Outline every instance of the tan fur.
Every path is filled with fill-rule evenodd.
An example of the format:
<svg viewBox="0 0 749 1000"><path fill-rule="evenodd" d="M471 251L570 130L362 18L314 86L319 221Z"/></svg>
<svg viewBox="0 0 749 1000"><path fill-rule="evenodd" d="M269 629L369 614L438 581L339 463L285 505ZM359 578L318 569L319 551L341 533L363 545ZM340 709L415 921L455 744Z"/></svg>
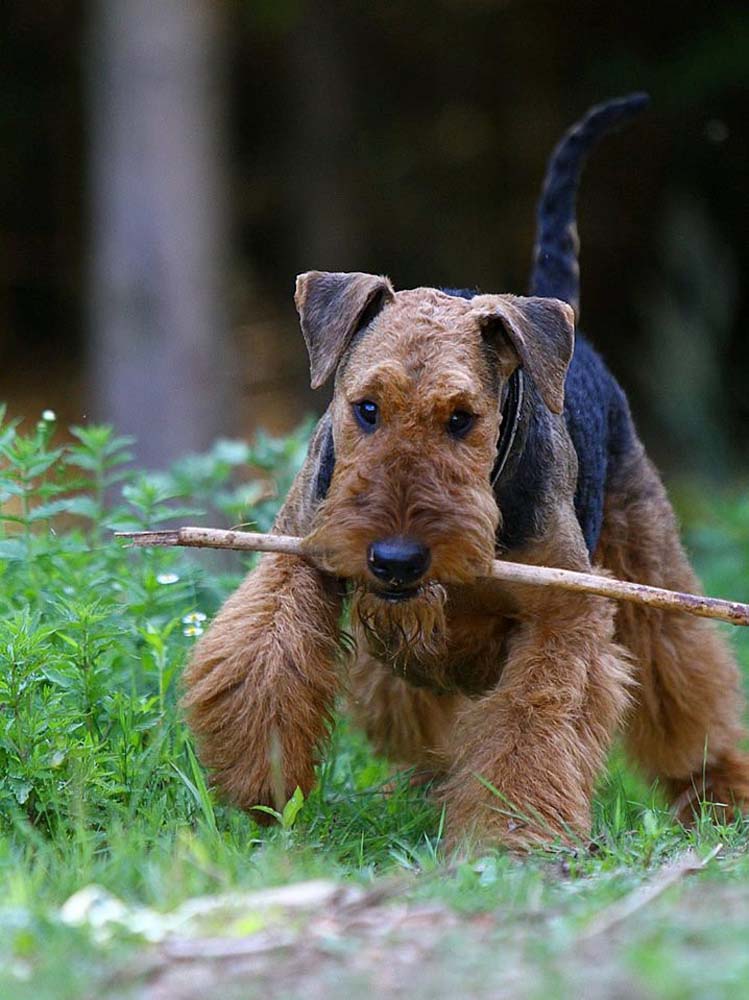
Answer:
<svg viewBox="0 0 749 1000"><path fill-rule="evenodd" d="M613 645L613 614L609 603L587 598L578 609L568 604L526 623L512 636L500 687L465 706L456 718L451 776L441 790L451 836L464 829L512 847L559 836L564 840L584 839L590 834L590 802L594 783L603 764L610 742L626 708L629 671L625 653ZM497 797L475 778L479 774L503 797Z"/></svg>
<svg viewBox="0 0 749 1000"><path fill-rule="evenodd" d="M268 555L226 604L195 651L185 679L190 690L184 702L206 764L213 770L216 782L234 802L248 809L255 804L281 807L299 785L306 794L313 785L314 753L323 735L338 685L337 652L339 601L330 594L330 585L305 563L292 557ZM300 623L297 613L298 601L305 609L309 619Z"/></svg>
<svg viewBox="0 0 749 1000"><path fill-rule="evenodd" d="M518 848L557 837L574 842L589 835L591 793L614 734L627 717L627 747L649 776L659 778L681 814L687 816L703 793L740 806L749 800L749 767L739 748L741 706L736 665L715 629L703 621L580 596L477 581L495 554L495 537L502 516L489 481L500 427L503 387L520 362L536 382L552 417L552 485L537 499L540 519L535 541L504 557L580 570L592 568L573 506L578 463L560 411L572 342L571 311L560 302L483 295L468 301L427 288L396 293L382 276L309 273L298 280L297 302L316 384L336 371L334 399L313 437L308 458L276 522L277 531L306 535L326 553L324 574L292 556L267 556L227 603L195 651L186 676L188 717L216 784L238 805L279 804L298 786L310 789L315 758L339 682L337 658L342 589L347 587L356 652L348 671L348 709L378 749L399 762L439 776L437 795L446 808L449 841L471 838ZM692 591L696 583L679 543L671 510L657 476L639 448L608 497L597 561L619 577ZM415 597L392 604L368 565L369 546L389 537L417 539L431 553L431 563ZM467 410L478 418L465 439L450 438L445 429L454 410ZM380 407L376 432L366 433L354 417L354 405L365 398ZM336 466L323 500L318 480L332 435Z"/></svg>
<svg viewBox="0 0 749 1000"><path fill-rule="evenodd" d="M727 643L713 623L683 614L672 614L622 602L616 620L618 638L632 651L637 665L638 697L627 721L626 742L629 752L649 778L657 778L675 805L679 817L687 821L699 797L731 808L749 802L749 758L740 749L744 734L741 719L743 705L738 667ZM675 519L657 472L640 450L607 498L604 526L597 557L619 577L676 590L698 592L701 588L680 543Z"/></svg>
<svg viewBox="0 0 749 1000"><path fill-rule="evenodd" d="M363 651L351 666L348 710L353 719L366 733L377 752L386 755L396 764L416 767L419 771L434 774L443 773L448 765L448 746L456 712L467 700L463 695L436 693L425 688L415 688L407 681L393 674L389 668L367 653Z"/></svg>

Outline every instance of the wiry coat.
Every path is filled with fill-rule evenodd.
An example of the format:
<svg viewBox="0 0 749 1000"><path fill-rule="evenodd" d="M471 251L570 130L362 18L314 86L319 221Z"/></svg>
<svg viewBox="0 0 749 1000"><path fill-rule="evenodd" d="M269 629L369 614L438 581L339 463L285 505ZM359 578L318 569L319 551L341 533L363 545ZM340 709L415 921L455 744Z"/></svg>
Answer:
<svg viewBox="0 0 749 1000"><path fill-rule="evenodd" d="M663 487L635 432L623 393L592 348L573 333L578 298L574 198L584 153L601 132L642 105L638 97L596 108L556 149L543 195L531 297L453 293L427 288L396 292L386 277L311 272L298 279L297 302L315 386L335 375L335 394L313 437L307 460L278 516L277 531L308 536L325 552L325 572L293 556L267 555L228 601L196 649L186 675L188 717L216 784L238 805L282 804L298 784L306 793L314 779L313 765L337 693L346 686L348 707L381 752L440 778L434 788L445 805L451 840L468 835L516 847L555 837L573 839L589 833L591 792L614 733L624 725L627 748L649 776L658 777L684 817L701 793L729 807L749 797L749 766L737 746L742 736L737 668L719 633L705 621L578 595L487 582L481 578L493 556L587 571L592 564L623 578L689 591L696 587ZM414 539L429 561L415 587L392 591L373 570L372 551L382 539ZM342 667L339 627L344 597L348 597L357 654ZM496 483L492 482L498 448L511 425L513 442ZM509 405L511 381L521 367L525 390L513 413ZM363 399L378 416L370 427L356 417ZM454 415L468 416L466 434L448 434Z"/></svg>

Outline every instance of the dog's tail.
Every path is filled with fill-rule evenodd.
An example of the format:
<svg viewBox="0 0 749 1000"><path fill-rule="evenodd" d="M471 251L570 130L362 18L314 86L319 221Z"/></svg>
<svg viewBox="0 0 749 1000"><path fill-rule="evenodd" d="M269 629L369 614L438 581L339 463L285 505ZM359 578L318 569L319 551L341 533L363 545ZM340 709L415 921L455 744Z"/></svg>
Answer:
<svg viewBox="0 0 749 1000"><path fill-rule="evenodd" d="M578 241L576 223L576 197L579 180L587 153L602 136L624 121L640 112L649 102L648 94L635 93L592 107L584 117L566 132L552 153L548 166L537 215L537 234L530 288L531 295L557 298L570 304L579 316L579 290Z"/></svg>

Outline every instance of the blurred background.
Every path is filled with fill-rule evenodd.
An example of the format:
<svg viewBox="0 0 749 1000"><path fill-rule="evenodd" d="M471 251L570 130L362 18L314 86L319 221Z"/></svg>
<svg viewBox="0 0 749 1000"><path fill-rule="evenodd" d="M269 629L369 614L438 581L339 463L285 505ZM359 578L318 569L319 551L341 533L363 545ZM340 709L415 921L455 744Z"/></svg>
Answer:
<svg viewBox="0 0 749 1000"><path fill-rule="evenodd" d="M653 94L652 110L598 148L589 164L579 197L583 323L629 393L644 440L667 472L721 477L739 472L749 459L749 307L745 279L749 263L749 9L745 2L603 4L520 0L417 0L413 2L298 0L3 0L0 11L4 74L0 97L0 397L14 414L32 418L51 407L62 423L106 420L137 437L140 463L154 468L223 436L246 436L259 426L282 432L325 405L325 396L309 391L306 357L292 304L294 275L310 268L386 272L400 288L423 284L477 287L484 291L525 291L533 240L535 206L548 154L565 128L596 101L641 88Z"/></svg>

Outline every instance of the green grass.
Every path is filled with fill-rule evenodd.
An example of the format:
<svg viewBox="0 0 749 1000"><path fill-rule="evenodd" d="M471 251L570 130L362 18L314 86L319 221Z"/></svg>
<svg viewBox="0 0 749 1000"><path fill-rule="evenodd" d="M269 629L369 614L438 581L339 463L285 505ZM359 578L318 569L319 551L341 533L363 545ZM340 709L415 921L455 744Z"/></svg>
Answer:
<svg viewBox="0 0 749 1000"><path fill-rule="evenodd" d="M129 442L103 427L76 428L62 441L52 419L28 427L0 420L0 997L125 995L140 982L132 963L145 950L142 940L124 933L101 945L86 930L63 925L58 909L76 890L95 882L125 902L167 911L193 896L321 878L378 886L397 876L408 880L398 895L418 906L426 900L460 915L416 995L499 995L513 981L512 996L629 994L664 997L749 995L749 827L743 821L718 829L707 816L690 832L673 824L655 790L642 785L615 751L595 801L595 851L540 853L520 862L497 851L472 862L446 857L440 846L441 816L423 792L411 788L403 774L390 795L382 793L391 772L342 721L335 726L314 793L286 809L283 822L269 829L215 801L208 789L177 707L181 669L196 637L247 566L239 557L159 549L130 551L112 540L112 530L194 521L205 513L213 524L249 523L265 531L304 454L309 425L283 441L260 436L253 445L220 441L208 455L189 458L159 476L130 471ZM675 490L688 544L711 593L748 600L749 495L734 488L719 495L689 486ZM617 936L582 946L580 936L595 916L691 846L704 855L720 842L724 850L706 869L652 903ZM744 667L749 666L749 635L733 634ZM472 930L480 914L493 916L485 941ZM365 988L342 977L342 997Z"/></svg>

